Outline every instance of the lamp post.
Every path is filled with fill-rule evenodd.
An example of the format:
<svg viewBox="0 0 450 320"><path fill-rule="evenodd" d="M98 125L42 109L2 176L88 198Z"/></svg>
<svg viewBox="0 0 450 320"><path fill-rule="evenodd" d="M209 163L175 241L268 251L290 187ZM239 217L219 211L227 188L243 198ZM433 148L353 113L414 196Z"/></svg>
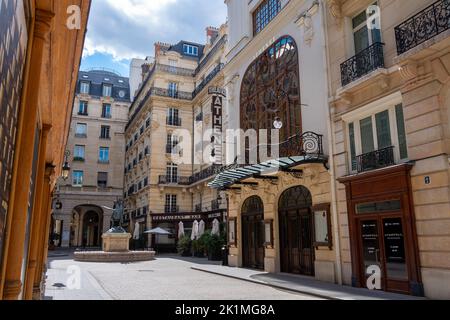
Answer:
<svg viewBox="0 0 450 320"><path fill-rule="evenodd" d="M65 154L65 161L62 170L62 178L66 181L69 177L70 172L71 168L69 164L69 158L71 154L70 151L66 151Z"/></svg>

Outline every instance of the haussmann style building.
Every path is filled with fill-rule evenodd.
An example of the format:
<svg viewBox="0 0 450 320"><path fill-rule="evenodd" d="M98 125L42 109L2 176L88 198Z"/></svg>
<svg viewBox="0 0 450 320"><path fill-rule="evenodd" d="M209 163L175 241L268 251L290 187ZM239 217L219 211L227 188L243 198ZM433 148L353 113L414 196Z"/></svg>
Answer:
<svg viewBox="0 0 450 320"><path fill-rule="evenodd" d="M55 246L68 247L102 247L102 234L111 228L111 221L112 209L115 201L123 198L125 127L127 123L130 104L130 92L129 79L112 70L96 69L86 72L80 71L78 79L68 142L66 149L66 158L71 170L70 175L65 179L59 180L53 203L53 217L51 227L51 236Z"/></svg>
<svg viewBox="0 0 450 320"><path fill-rule="evenodd" d="M47 0L0 0L0 7L0 270L0 299L10 300L25 299L42 299L47 261L48 238L51 219L51 201L57 178L61 175L64 161L64 149L67 141L72 107L77 81L77 75L83 47L90 4L89 0ZM75 25L72 19L68 19L67 8L73 4L79 8Z"/></svg>
<svg viewBox="0 0 450 320"><path fill-rule="evenodd" d="M166 251L175 252L180 221L186 234L189 235L194 221L203 221L209 229L214 221L224 222L226 218L226 206L224 194L208 187L207 184L221 168L221 153L216 153L212 141L212 130L218 127L222 127L222 123L215 121L214 112L222 113L223 95L223 66L224 52L227 41L227 25L218 28L210 27L206 29L206 44L200 44L184 41L172 45L159 42L155 44L155 57L144 60L133 59L132 73L130 77L134 83L140 82L130 109L130 116L126 131L125 188L126 210L126 226L134 236L139 235L138 247L150 247L162 252ZM170 236L148 236L143 232L158 227L163 228L173 234ZM213 159L220 159L217 163Z"/></svg>

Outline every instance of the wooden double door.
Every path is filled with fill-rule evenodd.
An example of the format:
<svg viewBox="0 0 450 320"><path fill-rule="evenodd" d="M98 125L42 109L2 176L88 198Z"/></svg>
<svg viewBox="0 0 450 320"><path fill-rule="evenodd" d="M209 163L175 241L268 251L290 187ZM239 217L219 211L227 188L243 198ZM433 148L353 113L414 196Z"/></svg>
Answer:
<svg viewBox="0 0 450 320"><path fill-rule="evenodd" d="M258 269L263 270L264 268L265 248L264 244L265 240L264 235L264 219L263 214L247 214L242 217L243 245L243 266L246 268Z"/></svg>
<svg viewBox="0 0 450 320"><path fill-rule="evenodd" d="M281 270L283 272L310 276L314 276L314 257L313 234L313 218L311 208L304 208L302 209L288 209L279 212L280 238Z"/></svg>

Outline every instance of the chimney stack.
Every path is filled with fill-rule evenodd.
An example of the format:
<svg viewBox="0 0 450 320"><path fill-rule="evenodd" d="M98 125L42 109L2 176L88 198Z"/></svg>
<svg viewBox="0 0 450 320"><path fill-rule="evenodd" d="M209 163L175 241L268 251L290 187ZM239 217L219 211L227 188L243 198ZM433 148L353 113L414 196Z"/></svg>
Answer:
<svg viewBox="0 0 450 320"><path fill-rule="evenodd" d="M211 26L206 28L207 41L206 43L210 45L214 43L219 34L219 29Z"/></svg>

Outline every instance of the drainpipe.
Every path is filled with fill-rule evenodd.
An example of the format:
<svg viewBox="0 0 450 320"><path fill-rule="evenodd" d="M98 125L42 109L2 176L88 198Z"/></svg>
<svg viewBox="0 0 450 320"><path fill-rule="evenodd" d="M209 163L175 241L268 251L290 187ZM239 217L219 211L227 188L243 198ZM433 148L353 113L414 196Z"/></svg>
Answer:
<svg viewBox="0 0 450 320"><path fill-rule="evenodd" d="M328 139L330 144L329 149L329 162L331 173L331 191L332 195L333 227L333 231L335 235L334 245L336 257L336 264L337 280L339 285L343 285L342 274L342 260L341 256L339 224L338 217L337 194L334 160L334 129L333 122L331 118L330 106L329 101L332 90L332 86L330 76L331 65L330 64L330 54L328 44L328 28L326 2L322 0L320 2L321 11L322 27L324 31L324 59L326 62L325 74L327 79L328 84L326 97L328 101L327 105L327 119Z"/></svg>

